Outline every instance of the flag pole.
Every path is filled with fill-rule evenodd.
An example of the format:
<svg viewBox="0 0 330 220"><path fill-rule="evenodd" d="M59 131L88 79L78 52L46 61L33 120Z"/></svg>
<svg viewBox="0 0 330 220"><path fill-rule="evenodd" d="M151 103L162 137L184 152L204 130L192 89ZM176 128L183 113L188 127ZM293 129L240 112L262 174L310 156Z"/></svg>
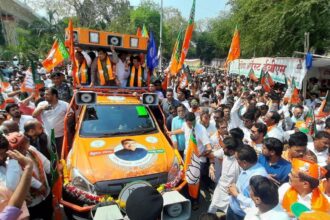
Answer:
<svg viewBox="0 0 330 220"><path fill-rule="evenodd" d="M162 71L162 28L163 24L162 26L163 22L163 0L161 0L161 6L160 21L160 36L159 51L159 69L161 73Z"/></svg>

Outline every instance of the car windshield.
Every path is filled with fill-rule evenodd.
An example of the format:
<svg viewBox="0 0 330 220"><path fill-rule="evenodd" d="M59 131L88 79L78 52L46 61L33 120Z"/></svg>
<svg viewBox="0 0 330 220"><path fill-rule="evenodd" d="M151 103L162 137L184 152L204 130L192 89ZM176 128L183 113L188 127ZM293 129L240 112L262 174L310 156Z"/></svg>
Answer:
<svg viewBox="0 0 330 220"><path fill-rule="evenodd" d="M84 116L80 131L80 136L95 137L103 137L123 135L134 135L139 134L150 133L156 131L156 127L146 107L142 105L90 105L86 106L86 110Z"/></svg>

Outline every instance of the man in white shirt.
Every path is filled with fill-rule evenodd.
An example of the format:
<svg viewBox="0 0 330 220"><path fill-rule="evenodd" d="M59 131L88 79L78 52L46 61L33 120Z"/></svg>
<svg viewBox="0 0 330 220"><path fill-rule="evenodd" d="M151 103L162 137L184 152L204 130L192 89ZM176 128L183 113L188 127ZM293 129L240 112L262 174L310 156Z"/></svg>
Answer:
<svg viewBox="0 0 330 220"><path fill-rule="evenodd" d="M185 140L189 140L192 130L193 129L195 133L197 144L198 149L201 156L199 157L202 164L206 162L206 155L210 154L212 150L209 137L205 127L198 123L196 123L196 118L194 113L188 112L190 113L187 113L185 118L185 122L182 127L182 128L175 131L172 131L168 133L169 136L184 133L185 135ZM189 141L186 141L186 142L185 155L188 148L189 142Z"/></svg>
<svg viewBox="0 0 330 220"><path fill-rule="evenodd" d="M51 134L51 130L54 129L55 133L55 139L57 148L57 152L60 157L62 147L64 132L64 121L69 105L67 102L58 99L58 91L54 88L46 88L45 93L45 97L46 101L40 102L36 108L33 113L33 117L38 117L41 113L41 117L47 134ZM68 118L73 116L70 111Z"/></svg>
<svg viewBox="0 0 330 220"><path fill-rule="evenodd" d="M12 159L8 159L7 153L9 146L9 145L8 141L4 135L0 135L0 182L5 186L13 192L16 188L19 182L22 172L21 168L17 161L17 160Z"/></svg>
<svg viewBox="0 0 330 220"><path fill-rule="evenodd" d="M33 119L33 117L29 115L22 115L19 108L18 104L14 103L10 103L6 105L6 112L11 116L11 120L15 121L19 126L19 129L23 134L24 130L24 124L28 121Z"/></svg>
<svg viewBox="0 0 330 220"><path fill-rule="evenodd" d="M46 74L47 73L41 73L41 76L43 81L46 88L53 86L53 82L52 81Z"/></svg>
<svg viewBox="0 0 330 220"><path fill-rule="evenodd" d="M205 128L205 127L198 123L196 123L196 118L194 113L190 112L188 113L187 113L185 118L185 122L182 127L182 128L175 131L168 132L168 136L184 133L185 135L185 140L190 140L190 136L192 135L194 136L197 143L198 153L199 153L198 157L200 162L200 173L202 177L203 180L206 173L206 177L208 172L207 162L206 164L207 158L207 156L210 160L211 166L214 166L212 150L209 137ZM192 196L193 204L193 210L199 209L198 208L198 195L196 199L191 195ZM189 147L189 141L186 141L186 146L184 154L186 155Z"/></svg>
<svg viewBox="0 0 330 220"><path fill-rule="evenodd" d="M200 124L204 126L209 136L210 137L214 135L217 131L215 124L215 123L210 122L210 115L208 111L203 111L200 116Z"/></svg>
<svg viewBox="0 0 330 220"><path fill-rule="evenodd" d="M328 151L328 150L330 146L330 134L324 131L320 131L316 133L314 140L314 142L310 142L307 144L307 148L313 152L316 155L317 159L318 165L323 167L327 165Z"/></svg>
<svg viewBox="0 0 330 220"><path fill-rule="evenodd" d="M266 138L269 137L277 138L279 140L283 143L284 141L284 132L282 128L277 125L279 124L281 117L277 111L269 111L264 117L263 119L268 128Z"/></svg>
<svg viewBox="0 0 330 220"><path fill-rule="evenodd" d="M126 58L127 58L127 54L126 53L123 53L119 54L119 59L117 64L116 65L116 71L118 79L120 82L120 86L122 87L126 87L127 83L127 79L128 79L130 73L129 72L129 66L128 66Z"/></svg>
<svg viewBox="0 0 330 220"><path fill-rule="evenodd" d="M256 115L255 117L256 112L255 109L250 109L246 111L242 117L243 125L244 126L240 126L244 134L244 137L243 142L247 144L252 142L251 137L251 129L253 125L256 121Z"/></svg>
<svg viewBox="0 0 330 220"><path fill-rule="evenodd" d="M290 219L288 215L282 208L279 204L278 195L278 189L276 185L270 180L266 177L261 176L257 175L250 178L250 195L256 207L248 208L244 211L247 213L244 220L269 220L273 219L280 220L288 220Z"/></svg>
<svg viewBox="0 0 330 220"><path fill-rule="evenodd" d="M182 88L178 89L177 94L177 98L180 103L183 104L188 111L190 110L190 106L188 100L186 98L186 90L184 89L180 89Z"/></svg>
<svg viewBox="0 0 330 220"><path fill-rule="evenodd" d="M251 143L249 143L256 151L258 155L262 153L262 149L264 137L266 136L267 132L267 126L263 123L258 123L260 122L256 123L255 123L250 130L251 132Z"/></svg>
<svg viewBox="0 0 330 220"><path fill-rule="evenodd" d="M232 137L226 137L223 141L223 147L218 149L214 151L215 160L222 160L222 175L221 175L214 192L211 203L208 210L209 213L216 213L218 209L223 212L226 212L229 204L229 200L230 196L228 193L228 189L231 184L236 182L238 178L240 172L240 168L238 163L235 157L235 153L239 145L236 140ZM215 176L215 170L210 168L210 177Z"/></svg>
<svg viewBox="0 0 330 220"><path fill-rule="evenodd" d="M225 137L229 136L228 133L228 126L227 121L224 120L216 123L217 132L213 134L210 138L213 152L215 152L224 147L224 142L223 142ZM215 170L215 179L211 177L215 183L217 183L221 175L221 171L222 169L221 164L222 166L222 158L217 160L215 160L214 168ZM211 176L211 171L210 174Z"/></svg>

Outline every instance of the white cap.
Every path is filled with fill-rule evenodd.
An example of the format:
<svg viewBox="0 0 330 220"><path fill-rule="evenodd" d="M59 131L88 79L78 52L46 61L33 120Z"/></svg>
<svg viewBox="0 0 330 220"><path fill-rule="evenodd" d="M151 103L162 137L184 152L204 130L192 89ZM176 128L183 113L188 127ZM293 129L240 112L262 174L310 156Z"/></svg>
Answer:
<svg viewBox="0 0 330 220"><path fill-rule="evenodd" d="M257 91L262 89L262 86L259 86L255 87L254 91Z"/></svg>
<svg viewBox="0 0 330 220"><path fill-rule="evenodd" d="M258 102L256 105L256 107L260 107L266 105L266 104L262 102Z"/></svg>

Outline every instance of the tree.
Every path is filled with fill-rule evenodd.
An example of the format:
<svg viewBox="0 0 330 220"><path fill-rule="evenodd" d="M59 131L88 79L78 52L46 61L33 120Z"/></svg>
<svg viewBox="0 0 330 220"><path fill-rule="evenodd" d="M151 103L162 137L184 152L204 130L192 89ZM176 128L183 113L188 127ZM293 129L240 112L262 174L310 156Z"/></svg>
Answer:
<svg viewBox="0 0 330 220"><path fill-rule="evenodd" d="M31 5L35 10L41 7L44 8L48 11L52 11L58 21L66 17L77 17L77 25L81 27L95 28L100 29L104 29L114 20L121 16L125 15L127 16L130 9L130 5L128 0L55 0L51 1L45 0L29 0Z"/></svg>
<svg viewBox="0 0 330 220"><path fill-rule="evenodd" d="M330 15L330 4L328 0L308 0L303 1L297 0L278 1L248 0L230 0L232 10L228 20L233 26L238 25L241 32L241 46L243 56L250 57L254 55L259 56L291 56L294 50L303 51L304 37L304 32L310 32L310 41L311 45L317 52L322 53L326 50L330 39L330 20L328 19Z"/></svg>
<svg viewBox="0 0 330 220"><path fill-rule="evenodd" d="M164 16L163 23L163 45L162 43L163 49L163 57L170 59L172 52L173 47L175 43L177 36L179 32L180 28L185 28L187 24L187 20L184 19L181 14L179 10L171 7L167 8L164 8L163 12Z"/></svg>

